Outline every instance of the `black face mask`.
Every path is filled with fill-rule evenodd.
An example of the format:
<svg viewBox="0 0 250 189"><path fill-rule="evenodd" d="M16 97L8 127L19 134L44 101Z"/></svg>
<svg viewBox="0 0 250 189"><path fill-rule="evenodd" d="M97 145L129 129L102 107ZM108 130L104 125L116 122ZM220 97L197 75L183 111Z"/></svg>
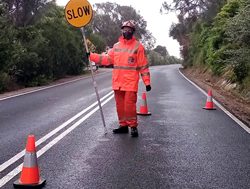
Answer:
<svg viewBox="0 0 250 189"><path fill-rule="evenodd" d="M134 32L125 31L127 32L123 32L123 37L128 40L132 39L133 33Z"/></svg>

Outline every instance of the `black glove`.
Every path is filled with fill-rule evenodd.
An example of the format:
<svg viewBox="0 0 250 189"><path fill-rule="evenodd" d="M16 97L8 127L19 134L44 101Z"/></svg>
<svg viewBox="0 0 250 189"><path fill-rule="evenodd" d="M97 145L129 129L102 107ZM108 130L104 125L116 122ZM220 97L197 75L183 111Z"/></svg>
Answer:
<svg viewBox="0 0 250 189"><path fill-rule="evenodd" d="M151 85L147 85L146 87L146 91L150 91L151 89Z"/></svg>
<svg viewBox="0 0 250 189"><path fill-rule="evenodd" d="M90 54L90 52L86 52L86 57L89 58Z"/></svg>

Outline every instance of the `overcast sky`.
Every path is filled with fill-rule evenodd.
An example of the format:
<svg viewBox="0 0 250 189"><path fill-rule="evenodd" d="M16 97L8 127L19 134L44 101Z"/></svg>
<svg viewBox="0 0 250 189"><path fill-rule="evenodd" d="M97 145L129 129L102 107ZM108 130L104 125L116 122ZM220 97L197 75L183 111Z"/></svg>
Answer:
<svg viewBox="0 0 250 189"><path fill-rule="evenodd" d="M172 14L164 15L160 14L160 10L161 6L164 1L165 0L142 1L144 0L88 0L88 2L92 5L96 3L98 3L107 2L107 1L116 3L120 5L124 5L131 6L147 21L147 28L152 34L156 39L156 45L158 45L165 46L170 54L171 55L175 56L180 57L179 49L179 45L177 41L172 39L169 35L169 30L172 23L177 23L177 19L174 14ZM57 4L63 6L65 6L69 0L56 0Z"/></svg>

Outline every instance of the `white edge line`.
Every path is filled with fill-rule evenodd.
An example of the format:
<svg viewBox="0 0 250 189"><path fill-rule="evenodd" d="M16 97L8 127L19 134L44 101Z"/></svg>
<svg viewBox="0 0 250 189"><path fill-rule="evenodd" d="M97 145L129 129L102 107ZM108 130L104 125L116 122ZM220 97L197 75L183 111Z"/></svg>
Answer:
<svg viewBox="0 0 250 189"><path fill-rule="evenodd" d="M83 114L88 111L92 108L97 105L98 102L96 102L91 105L74 116L65 122L49 133L40 139L36 142L36 146L38 146L47 140L62 129L79 117ZM20 152L13 157L8 160L2 164L0 166L0 173L12 164L16 162L18 160L23 156L24 156L25 150L24 148L24 150ZM112 94L113 94L113 91L112 91L100 99L102 101L106 98Z"/></svg>
<svg viewBox="0 0 250 189"><path fill-rule="evenodd" d="M213 99L214 103L225 113L232 119L247 132L250 134L250 128L249 128L241 121L231 113L217 101L218 100ZM179 69L179 73L188 81L198 89L205 95L207 96L206 92L193 82L187 78L184 74L183 75Z"/></svg>
<svg viewBox="0 0 250 189"><path fill-rule="evenodd" d="M83 77L73 80L65 82L62 83L49 86L40 88L41 89L37 89L22 93L15 95L10 96L2 98L0 98L0 101L6 100L12 98L25 95L28 94L40 91L51 88L67 84L75 82L86 78L90 78L92 76L83 76ZM102 74L106 73L104 72L105 73L100 73Z"/></svg>
<svg viewBox="0 0 250 189"><path fill-rule="evenodd" d="M97 107L87 114L66 130L50 142L37 152L37 157L39 157L47 151L53 146L57 143L64 137L68 134L73 130L79 126L79 125L93 114L99 109L99 106ZM21 169L23 164L20 164L10 172L2 178L0 180L0 187L2 187L4 185L13 178L19 173L21 172ZM113 95L112 95L102 103L101 102L101 106L105 105L108 102L115 96Z"/></svg>

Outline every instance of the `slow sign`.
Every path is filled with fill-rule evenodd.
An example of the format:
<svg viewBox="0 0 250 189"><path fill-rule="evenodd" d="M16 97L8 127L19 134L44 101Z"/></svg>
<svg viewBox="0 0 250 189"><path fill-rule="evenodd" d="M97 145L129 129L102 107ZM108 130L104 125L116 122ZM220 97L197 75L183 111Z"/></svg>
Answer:
<svg viewBox="0 0 250 189"><path fill-rule="evenodd" d="M88 1L86 0L70 0L67 4L65 8L65 15L66 19L69 23L70 24L78 28L83 27L89 23L91 21L93 12L92 7Z"/></svg>

